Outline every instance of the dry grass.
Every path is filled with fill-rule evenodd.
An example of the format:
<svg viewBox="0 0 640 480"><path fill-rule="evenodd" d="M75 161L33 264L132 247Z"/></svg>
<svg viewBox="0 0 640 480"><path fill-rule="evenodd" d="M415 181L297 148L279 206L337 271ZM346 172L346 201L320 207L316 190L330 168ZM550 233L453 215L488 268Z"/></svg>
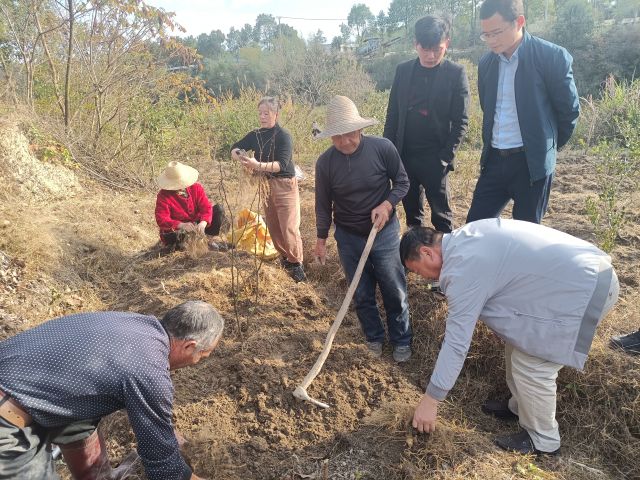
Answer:
<svg viewBox="0 0 640 480"><path fill-rule="evenodd" d="M213 479L278 478L387 479L552 479L581 480L639 478L636 459L640 458L640 360L607 348L610 335L639 328L640 231L637 223L627 225L612 256L623 286L620 304L599 329L585 372L562 369L558 383L558 418L563 438L563 457L555 463L498 451L492 444L493 435L513 429L481 414L479 405L487 396L506 395L501 343L485 326L478 325L464 370L446 402L441 405L439 429L431 436L415 436L407 423L436 359L445 326L446 303L431 297L421 280L410 274L409 294L414 332L414 358L401 368L390 361L387 349L381 361L368 358L354 313L348 313L324 368L309 393L333 406L325 412L295 401L290 393L312 365L347 288L339 263L333 238L329 242L329 262L323 267L312 262L315 241L312 161L304 163L308 177L302 185L302 230L309 283L295 285L283 270L268 262L261 264L248 255L204 251L158 256L154 249L158 237L153 215L155 195L149 192L124 193L106 189L80 176L82 195L43 202L5 195L0 206L0 220L10 220L0 237L0 250L25 266L18 271L18 294L0 296L0 321L12 323L11 333L58 315L98 309L132 310L159 315L176 303L196 297L213 303L228 320L225 340L208 362L176 373L176 425L191 442L186 452L197 473ZM583 199L591 187L589 159L573 156L560 164L546 223L592 241L593 232L582 212ZM233 166L221 173L217 163L205 160L194 164L201 172L201 181L215 202L223 201L219 188L222 174L229 206L244 206L253 199L256 187ZM463 222L477 171L477 152L464 152L452 180L456 222ZM112 458L119 459L135 445L125 414L117 413L103 421ZM640 211L634 203L633 216Z"/></svg>

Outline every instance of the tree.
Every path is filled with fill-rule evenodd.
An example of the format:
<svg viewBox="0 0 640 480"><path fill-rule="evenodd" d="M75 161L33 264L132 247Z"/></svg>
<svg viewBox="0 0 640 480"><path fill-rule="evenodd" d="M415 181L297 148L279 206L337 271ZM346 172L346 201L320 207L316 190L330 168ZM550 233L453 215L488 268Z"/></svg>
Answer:
<svg viewBox="0 0 640 480"><path fill-rule="evenodd" d="M277 39L274 52L269 54L268 61L270 68L269 83L277 93L287 92L296 100L307 104L316 105L326 104L334 94L346 95L356 101L370 94L373 89L373 84L362 68L352 56L338 54L328 51L321 44L313 43L307 46L302 42L294 42L289 39Z"/></svg>
<svg viewBox="0 0 640 480"><path fill-rule="evenodd" d="M323 45L327 43L327 40L322 31L322 30L318 29L316 33L310 36L309 41L310 44L314 44L312 43Z"/></svg>
<svg viewBox="0 0 640 480"><path fill-rule="evenodd" d="M589 42L594 30L594 24L593 11L590 5L580 0L567 0L557 9L557 18L553 28L553 35L556 42L571 51L576 51L584 48Z"/></svg>
<svg viewBox="0 0 640 480"><path fill-rule="evenodd" d="M247 23L243 27L240 31L239 36L239 45L241 49L245 47L251 45L255 37L253 33L253 27Z"/></svg>
<svg viewBox="0 0 640 480"><path fill-rule="evenodd" d="M388 19L383 10L380 10L375 20L375 24L377 29L383 37L386 32L387 25L388 21Z"/></svg>
<svg viewBox="0 0 640 480"><path fill-rule="evenodd" d="M407 32L409 27L415 20L416 20L428 12L430 8L427 0L392 0L388 12L388 25L403 26Z"/></svg>
<svg viewBox="0 0 640 480"><path fill-rule="evenodd" d="M273 41L278 34L278 25L273 15L267 14L259 14L256 19L255 27L253 29L253 40L264 49L271 50L273 45Z"/></svg>
<svg viewBox="0 0 640 480"><path fill-rule="evenodd" d="M199 54L206 58L213 58L218 56L224 50L223 45L225 41L225 36L223 32L219 30L213 30L209 34L203 33L198 36L196 42L196 48Z"/></svg>
<svg viewBox="0 0 640 480"><path fill-rule="evenodd" d="M354 4L349 12L347 20L349 26L356 29L356 35L358 40L360 41L368 25L376 19L367 5L361 3L359 4Z"/></svg>
<svg viewBox="0 0 640 480"><path fill-rule="evenodd" d="M347 24L341 23L340 25L340 29L342 41L343 45L344 44L348 43L351 37L352 31L351 27Z"/></svg>
<svg viewBox="0 0 640 480"><path fill-rule="evenodd" d="M338 36L334 36L331 43L331 50L336 52L340 51L343 41L342 37Z"/></svg>
<svg viewBox="0 0 640 480"><path fill-rule="evenodd" d="M235 29L236 28L232 26L226 36L226 40L225 42L227 50L233 53L236 53L240 47L240 31Z"/></svg>
<svg viewBox="0 0 640 480"><path fill-rule="evenodd" d="M640 16L640 5L637 0L618 0L615 6L614 15L617 19L628 18L632 18Z"/></svg>
<svg viewBox="0 0 640 480"><path fill-rule="evenodd" d="M285 23L279 23L278 26L278 33L277 37L286 37L295 39L299 39L298 34L298 33L294 28L289 25Z"/></svg>
<svg viewBox="0 0 640 480"><path fill-rule="evenodd" d="M29 0L22 2L16 2L12 1L0 2L0 11L6 31L6 51L11 52L7 57L7 61L13 54L21 62L24 73L24 82L25 86L24 99L28 105L32 106L34 98L34 85L36 69L43 60L43 46L47 45L42 36L60 28L60 24L55 27L43 27L41 20L42 16L49 18L51 12L42 0ZM65 109L61 103L59 88L56 89L58 103L61 109ZM39 28L35 26L39 23ZM58 85L56 76L56 86Z"/></svg>
<svg viewBox="0 0 640 480"><path fill-rule="evenodd" d="M250 45L253 40L253 27L249 24L245 24L241 30L238 30L233 27L231 27L226 37L226 46L228 51L234 53L237 59L239 50L240 49Z"/></svg>

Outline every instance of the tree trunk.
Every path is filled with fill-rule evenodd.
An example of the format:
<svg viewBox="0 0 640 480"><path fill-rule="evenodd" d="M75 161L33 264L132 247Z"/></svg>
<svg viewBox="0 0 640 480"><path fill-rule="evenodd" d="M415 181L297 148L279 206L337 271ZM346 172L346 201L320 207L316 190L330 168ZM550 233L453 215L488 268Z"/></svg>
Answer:
<svg viewBox="0 0 640 480"><path fill-rule="evenodd" d="M0 50L0 62L7 78L7 86L6 91L8 91L11 95L14 105L18 106L19 102L17 95L17 90L12 74L10 70L10 66L6 60L5 60L4 56Z"/></svg>
<svg viewBox="0 0 640 480"><path fill-rule="evenodd" d="M65 128L67 131L69 127L70 111L69 103L70 89L70 80L72 56L72 48L74 28L74 14L75 16L73 0L68 0L69 20L69 32L68 45L64 91L64 116Z"/></svg>
<svg viewBox="0 0 640 480"><path fill-rule="evenodd" d="M57 103L63 116L65 115L65 110L60 91L58 77L58 73L47 43L46 40L45 33L42 28L37 11L34 11L34 17L36 28L42 44L51 72L52 82Z"/></svg>

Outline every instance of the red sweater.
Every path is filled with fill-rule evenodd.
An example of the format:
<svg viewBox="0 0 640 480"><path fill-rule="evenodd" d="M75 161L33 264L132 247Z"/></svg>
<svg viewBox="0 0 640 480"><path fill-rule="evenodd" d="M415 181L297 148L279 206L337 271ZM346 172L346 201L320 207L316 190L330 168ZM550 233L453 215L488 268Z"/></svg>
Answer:
<svg viewBox="0 0 640 480"><path fill-rule="evenodd" d="M167 190L161 189L157 196L155 212L156 221L162 233L178 230L178 224L191 222L196 224L203 220L209 225L212 221L212 206L201 184L195 183L191 186L186 188L187 198L177 194L177 191Z"/></svg>

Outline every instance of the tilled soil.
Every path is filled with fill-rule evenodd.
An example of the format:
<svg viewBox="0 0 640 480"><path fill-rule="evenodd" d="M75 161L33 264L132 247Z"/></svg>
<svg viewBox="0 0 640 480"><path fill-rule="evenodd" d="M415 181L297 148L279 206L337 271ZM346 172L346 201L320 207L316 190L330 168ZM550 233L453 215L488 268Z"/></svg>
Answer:
<svg viewBox="0 0 640 480"><path fill-rule="evenodd" d="M394 364L389 345L380 360L368 355L354 311L349 311L323 369L309 389L309 395L330 405L326 410L296 400L291 393L313 365L347 289L333 242L329 244L329 262L325 267L312 263L314 242L313 179L311 175L302 186L303 226L308 283L295 284L274 262L260 264L247 254L211 251L196 257L184 251L161 257L155 245L154 193L115 193L84 179L82 195L23 205L19 211L6 201L0 209L4 238L0 244L0 339L54 316L96 309L131 310L160 315L168 308L187 299L203 299L216 306L227 320L224 340L209 359L198 365L175 372L175 424L188 441L185 454L197 474L210 479L274 479L563 478L570 479L639 478L634 466L640 452L640 401L637 397L640 360L611 351L605 346L609 336L638 326L639 237L637 200L630 194L632 220L623 228L613 257L623 287L621 304L600 328L585 374L562 370L559 381L558 419L564 436L563 457L554 461L523 458L496 450L491 441L496 433L515 430L481 414L480 405L487 396L506 394L500 340L479 324L462 374L447 401L441 405L439 430L429 437L414 435L408 423L435 361L444 330L447 303L432 296L419 278L409 275L409 294L414 331L413 358L405 365ZM561 159L545 224L594 242L594 231L585 215L585 198L595 190L591 159L574 153ZM114 465L136 444L123 411L102 421ZM462 224L469 204L475 164L460 167L451 180L457 224ZM215 200L217 180L203 166L201 178ZM23 222L38 211L38 228ZM232 271L241 278L232 285Z"/></svg>

